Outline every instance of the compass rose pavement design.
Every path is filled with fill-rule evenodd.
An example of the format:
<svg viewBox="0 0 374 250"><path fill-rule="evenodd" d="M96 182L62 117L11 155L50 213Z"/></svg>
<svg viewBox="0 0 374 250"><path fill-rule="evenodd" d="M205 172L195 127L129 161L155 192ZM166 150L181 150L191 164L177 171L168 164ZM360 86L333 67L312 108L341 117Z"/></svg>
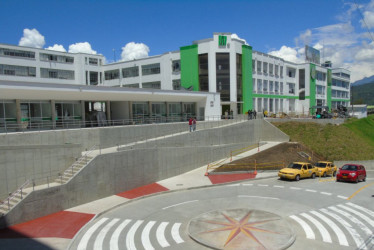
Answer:
<svg viewBox="0 0 374 250"><path fill-rule="evenodd" d="M288 247L296 240L293 232L286 221L281 217L275 214L265 211L242 208L236 209L213 211L199 215L190 221L188 229L189 235L196 241L204 245L217 249L284 249Z"/></svg>

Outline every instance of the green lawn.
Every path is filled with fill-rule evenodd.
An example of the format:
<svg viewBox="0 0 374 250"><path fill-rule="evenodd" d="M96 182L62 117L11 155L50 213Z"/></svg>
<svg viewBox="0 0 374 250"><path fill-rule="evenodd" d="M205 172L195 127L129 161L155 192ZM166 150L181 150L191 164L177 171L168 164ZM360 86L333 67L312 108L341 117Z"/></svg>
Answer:
<svg viewBox="0 0 374 250"><path fill-rule="evenodd" d="M330 124L326 125L322 125L315 123L303 123L297 122L275 123L273 124L290 136L291 141L296 141L305 145L318 154L331 161L338 160L374 160L374 115L372 115L367 118L361 119L351 119L342 125L339 126Z"/></svg>

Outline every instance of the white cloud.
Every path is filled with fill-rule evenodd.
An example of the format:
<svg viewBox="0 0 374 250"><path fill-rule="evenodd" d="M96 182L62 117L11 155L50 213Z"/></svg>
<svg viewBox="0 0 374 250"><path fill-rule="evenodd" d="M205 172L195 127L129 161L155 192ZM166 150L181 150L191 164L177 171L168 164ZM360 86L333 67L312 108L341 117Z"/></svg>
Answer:
<svg viewBox="0 0 374 250"><path fill-rule="evenodd" d="M374 28L374 11L366 11L363 13L364 19L365 22L361 21L363 20L360 21L363 28L368 28L370 29ZM367 27L365 26L367 25ZM365 24L366 22L366 25Z"/></svg>
<svg viewBox="0 0 374 250"><path fill-rule="evenodd" d="M41 48L45 45L45 41L44 36L41 35L38 30L34 29L31 30L26 28L26 29L23 30L23 36L20 40L19 42L19 46L25 46L30 47Z"/></svg>
<svg viewBox="0 0 374 250"><path fill-rule="evenodd" d="M63 46L63 45L54 44L53 46L50 46L45 49L50 50L63 52L66 52L66 50Z"/></svg>
<svg viewBox="0 0 374 250"><path fill-rule="evenodd" d="M244 42L245 45L249 45L248 44L246 40L241 38L235 33L233 33L232 35L231 33L231 38L234 38L239 40L243 42Z"/></svg>
<svg viewBox="0 0 374 250"><path fill-rule="evenodd" d="M283 58L284 60L296 63L299 63L303 61L298 57L298 53L297 49L285 46L283 46L279 49L281 50L277 50L269 52L269 54L278 57Z"/></svg>
<svg viewBox="0 0 374 250"><path fill-rule="evenodd" d="M124 61L132 60L137 59L148 57L148 52L149 54L150 50L148 46L142 43L129 42L131 43L127 43L123 48L122 46L121 60Z"/></svg>
<svg viewBox="0 0 374 250"><path fill-rule="evenodd" d="M93 54L97 54L97 52L92 49L90 43L86 42L82 42L80 43L76 43L69 46L69 53L82 53Z"/></svg>

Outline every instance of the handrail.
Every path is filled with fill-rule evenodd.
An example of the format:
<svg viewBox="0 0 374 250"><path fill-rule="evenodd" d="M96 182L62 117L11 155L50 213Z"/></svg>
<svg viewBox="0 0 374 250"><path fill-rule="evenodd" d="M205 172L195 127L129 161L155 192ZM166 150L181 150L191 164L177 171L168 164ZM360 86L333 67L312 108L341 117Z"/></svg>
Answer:
<svg viewBox="0 0 374 250"><path fill-rule="evenodd" d="M93 145L88 151L86 151L84 155L83 155L67 169L64 171L62 175L59 176L61 177L69 173L74 174L74 167L78 166L80 163L85 162L87 165L87 156L88 156L93 153L93 152L97 147L97 145Z"/></svg>
<svg viewBox="0 0 374 250"><path fill-rule="evenodd" d="M29 178L25 183L24 183L15 191L8 196L9 197L2 201L0 201L0 208L6 206L5 204L7 203L8 211L10 210L10 203L20 192L21 194L21 200L23 199L23 195L22 190L28 186L31 182Z"/></svg>

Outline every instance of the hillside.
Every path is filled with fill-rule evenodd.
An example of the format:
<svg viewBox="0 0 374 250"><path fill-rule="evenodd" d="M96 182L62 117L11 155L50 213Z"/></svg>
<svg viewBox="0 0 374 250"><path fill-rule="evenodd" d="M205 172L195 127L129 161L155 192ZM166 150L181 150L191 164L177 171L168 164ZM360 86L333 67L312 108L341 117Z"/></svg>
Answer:
<svg viewBox="0 0 374 250"><path fill-rule="evenodd" d="M344 124L339 126L330 124L326 125L322 125L315 123L302 123L298 122L276 123L272 123L277 127L290 136L291 141L298 142L309 148L317 154L331 161L338 160L374 160L374 115L361 119L351 119Z"/></svg>
<svg viewBox="0 0 374 250"><path fill-rule="evenodd" d="M361 85L357 85L357 86L353 84L352 85L351 89L353 97L353 103L356 104L363 104L374 105L374 82L365 84Z"/></svg>

